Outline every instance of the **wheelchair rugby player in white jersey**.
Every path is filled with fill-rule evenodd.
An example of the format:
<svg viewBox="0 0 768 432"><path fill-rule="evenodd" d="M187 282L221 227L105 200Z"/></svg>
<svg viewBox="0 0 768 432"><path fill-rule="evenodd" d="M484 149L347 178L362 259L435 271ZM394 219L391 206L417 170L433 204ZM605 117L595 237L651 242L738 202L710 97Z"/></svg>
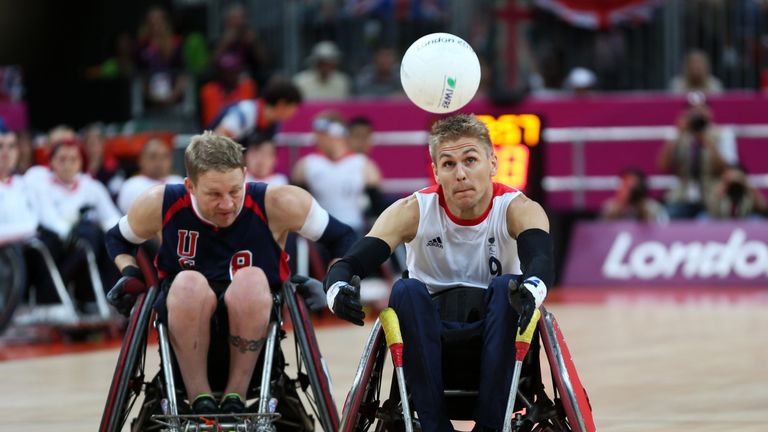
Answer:
<svg viewBox="0 0 768 432"><path fill-rule="evenodd" d="M498 166L486 126L472 115L455 115L435 123L429 135L429 149L437 185L419 191L394 203L380 216L367 236L352 246L347 254L329 270L325 283L329 306L336 315L361 326L364 316L359 299L359 277L364 277L388 258L395 247L402 243L406 245L408 277L394 283L389 303L399 318L403 338L405 375L422 431L453 431L443 394L441 335L457 326L473 327L482 334L479 388L474 410L475 431L501 430L505 411L505 396L509 392L515 355L515 334L518 327L526 328L536 309L541 305L554 278L552 242L550 238L548 217L541 206L518 191L493 181ZM459 323L445 320L433 298L455 287L483 288L484 317L472 323Z"/></svg>

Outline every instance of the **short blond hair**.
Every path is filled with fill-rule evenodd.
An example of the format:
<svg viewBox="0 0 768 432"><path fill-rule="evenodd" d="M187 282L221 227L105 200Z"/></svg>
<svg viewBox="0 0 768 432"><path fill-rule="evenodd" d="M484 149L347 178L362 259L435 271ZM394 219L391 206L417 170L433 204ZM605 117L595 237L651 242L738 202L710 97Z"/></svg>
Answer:
<svg viewBox="0 0 768 432"><path fill-rule="evenodd" d="M225 136L221 136L216 134L211 131L206 131L201 134L192 137L188 146L185 151L184 158L187 175L192 182L196 182L200 175L211 170L222 172L244 167L243 148L240 144Z"/></svg>
<svg viewBox="0 0 768 432"><path fill-rule="evenodd" d="M442 119L433 124L428 139L429 152L433 163L437 163L437 148L439 144L448 141L455 141L461 138L475 138L485 145L489 156L493 154L494 149L486 125L475 116L471 114L459 114Z"/></svg>

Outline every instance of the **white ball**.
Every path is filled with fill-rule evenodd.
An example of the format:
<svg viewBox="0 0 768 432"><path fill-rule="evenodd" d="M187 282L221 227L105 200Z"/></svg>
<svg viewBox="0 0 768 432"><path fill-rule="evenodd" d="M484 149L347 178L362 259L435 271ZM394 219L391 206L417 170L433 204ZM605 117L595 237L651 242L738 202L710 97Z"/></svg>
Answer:
<svg viewBox="0 0 768 432"><path fill-rule="evenodd" d="M414 42L405 53L401 62L400 78L405 93L412 102L424 110L434 113L447 113L455 111L466 105L475 95L479 86L481 73L478 57L470 45L462 39L449 33L434 33L422 37Z"/></svg>

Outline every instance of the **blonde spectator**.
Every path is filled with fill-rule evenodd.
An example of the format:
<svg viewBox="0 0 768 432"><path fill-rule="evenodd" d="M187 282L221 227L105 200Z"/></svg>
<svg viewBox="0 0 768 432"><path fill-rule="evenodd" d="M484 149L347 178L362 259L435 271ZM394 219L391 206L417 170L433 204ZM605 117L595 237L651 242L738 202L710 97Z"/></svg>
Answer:
<svg viewBox="0 0 768 432"><path fill-rule="evenodd" d="M704 51L698 50L693 50L688 53L685 59L682 74L677 76L672 79L669 85L670 91L677 93L684 93L694 91L699 91L707 93L718 93L722 92L723 88L720 80L711 74L709 60L707 55Z"/></svg>

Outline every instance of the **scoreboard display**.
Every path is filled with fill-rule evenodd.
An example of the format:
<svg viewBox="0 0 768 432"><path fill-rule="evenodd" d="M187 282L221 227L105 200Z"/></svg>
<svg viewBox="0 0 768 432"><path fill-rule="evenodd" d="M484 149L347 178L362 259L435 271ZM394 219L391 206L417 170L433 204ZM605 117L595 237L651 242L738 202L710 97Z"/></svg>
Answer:
<svg viewBox="0 0 768 432"><path fill-rule="evenodd" d="M498 171L493 180L520 190L525 191L527 195L537 195L540 189L541 171L541 155L542 119L536 114L504 114L497 117L490 115L477 115L478 119L482 121L488 128L491 140L494 145L498 162Z"/></svg>

